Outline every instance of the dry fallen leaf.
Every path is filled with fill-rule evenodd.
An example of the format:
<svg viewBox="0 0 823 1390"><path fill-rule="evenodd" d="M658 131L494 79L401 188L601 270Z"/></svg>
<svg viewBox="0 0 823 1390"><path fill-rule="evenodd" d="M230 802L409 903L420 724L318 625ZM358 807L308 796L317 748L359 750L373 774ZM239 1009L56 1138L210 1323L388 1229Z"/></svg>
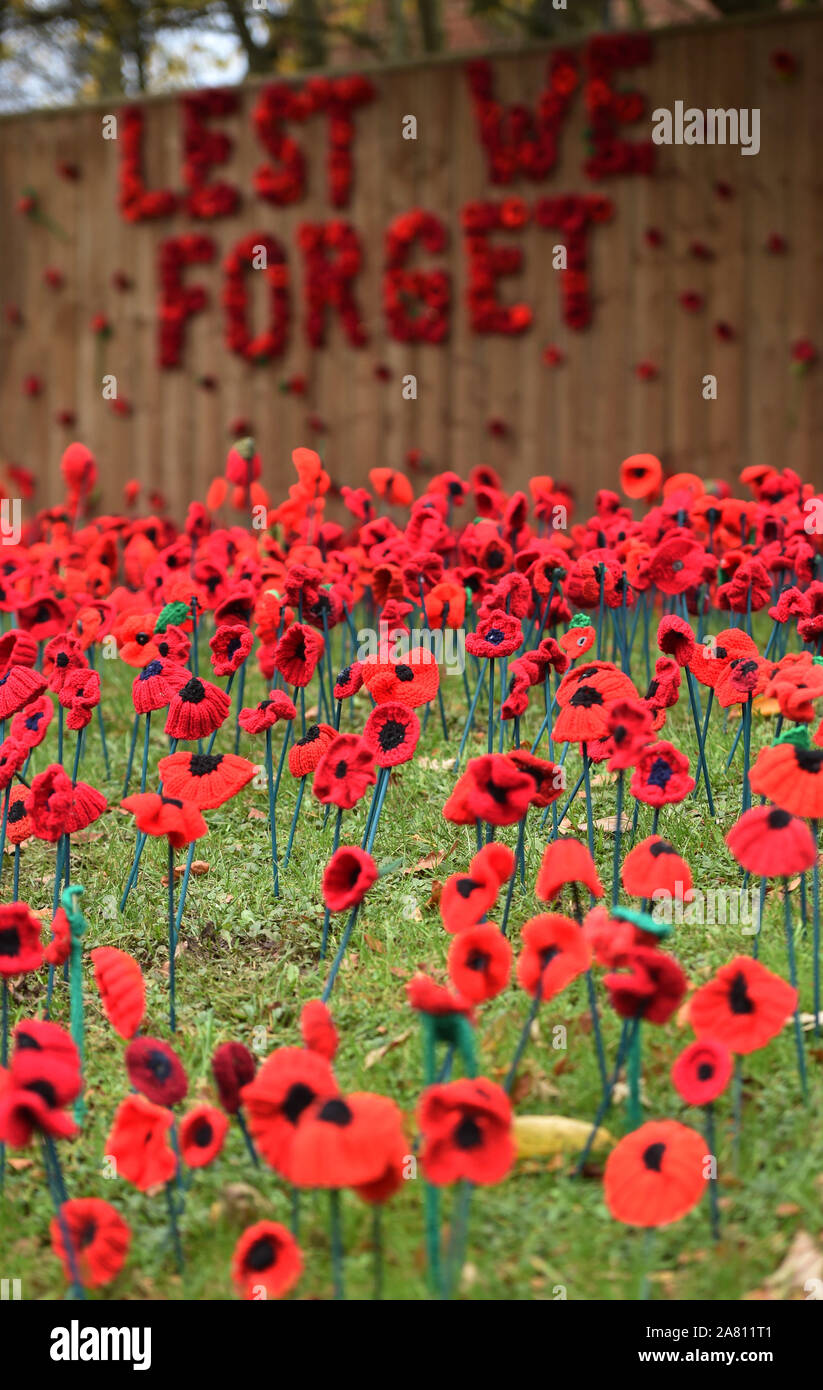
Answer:
<svg viewBox="0 0 823 1390"><path fill-rule="evenodd" d="M376 1048L372 1049L366 1056L364 1064L365 1068L369 1069L384 1057L391 1051L400 1046L411 1036L412 1030L410 1029L399 1035Z"/></svg>
<svg viewBox="0 0 823 1390"><path fill-rule="evenodd" d="M409 874L423 872L436 867L452 854L458 843L456 838L448 849L440 851L433 851L422 858L413 866L408 866L402 870L404 874Z"/></svg>
<svg viewBox="0 0 823 1390"><path fill-rule="evenodd" d="M819 1287L819 1292L823 1292L823 1253L806 1230L798 1230L795 1235L790 1247L778 1269L765 1280L765 1296L777 1299L786 1299L801 1293L807 1293Z"/></svg>
<svg viewBox="0 0 823 1390"><path fill-rule="evenodd" d="M610 816L597 819L594 821L595 826L611 834L615 833L617 826L617 816ZM630 831L632 826L632 817L625 815L622 818L622 833Z"/></svg>

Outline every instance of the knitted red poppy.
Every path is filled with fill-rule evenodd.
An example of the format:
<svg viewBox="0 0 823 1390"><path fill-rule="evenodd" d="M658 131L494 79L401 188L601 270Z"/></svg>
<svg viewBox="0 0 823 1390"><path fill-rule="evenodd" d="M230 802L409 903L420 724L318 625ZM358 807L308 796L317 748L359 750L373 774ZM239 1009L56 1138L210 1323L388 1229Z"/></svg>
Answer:
<svg viewBox="0 0 823 1390"><path fill-rule="evenodd" d="M66 616L59 601L49 593L40 593L26 602L18 605L16 609L19 626L37 643L50 640L65 628Z"/></svg>
<svg viewBox="0 0 823 1390"><path fill-rule="evenodd" d="M129 1078L133 1086L155 1104L171 1107L184 1098L188 1090L188 1080L182 1063L172 1048L164 1040L148 1037L139 1037L130 1042L125 1051L124 1058Z"/></svg>
<svg viewBox="0 0 823 1390"><path fill-rule="evenodd" d="M358 846L340 846L330 859L323 874L322 887L324 902L331 912L340 912L361 902L378 877L377 866L372 856Z"/></svg>
<svg viewBox="0 0 823 1390"><path fill-rule="evenodd" d="M222 725L230 710L231 700L224 690L209 682L192 676L173 696L169 704L165 732L174 739L185 741L200 739L212 733Z"/></svg>
<svg viewBox="0 0 823 1390"><path fill-rule="evenodd" d="M708 1038L694 1041L680 1053L671 1070L672 1081L681 1098L689 1105L707 1105L717 1099L725 1089L732 1075L733 1065L732 1053L724 1043Z"/></svg>
<svg viewBox="0 0 823 1390"><path fill-rule="evenodd" d="M118 1176L135 1185L139 1191L147 1191L166 1183L174 1176L178 1166L175 1154L168 1142L168 1135L173 1123L173 1113L164 1106L158 1106L138 1094L128 1096L118 1107L111 1130L105 1142L105 1151L115 1159Z"/></svg>
<svg viewBox="0 0 823 1390"><path fill-rule="evenodd" d="M331 1061L336 1053L339 1039L332 1016L327 1006L321 1000L311 1000L304 1005L300 1017L300 1028L304 1046Z"/></svg>
<svg viewBox="0 0 823 1390"><path fill-rule="evenodd" d="M724 1043L733 1053L746 1055L763 1047L778 1034L797 1007L798 995L796 989L756 960L741 955L719 969L712 979L695 992L688 1004L689 1020L699 1039L706 1037Z"/></svg>
<svg viewBox="0 0 823 1390"><path fill-rule="evenodd" d="M407 659L365 661L362 666L363 682L377 703L399 702L408 707L415 709L435 698L439 687L439 671L433 652L422 646L410 651Z"/></svg>
<svg viewBox="0 0 823 1390"><path fill-rule="evenodd" d="M9 737L0 744L0 789L5 789L9 784L16 773L20 771L26 762L29 755L29 749L16 741L13 737Z"/></svg>
<svg viewBox="0 0 823 1390"><path fill-rule="evenodd" d="M101 680L98 672L87 668L73 670L64 682L59 694L59 702L67 711L66 724L69 729L76 730L86 728L91 721L93 712L100 703L101 687Z"/></svg>
<svg viewBox="0 0 823 1390"><path fill-rule="evenodd" d="M681 667L689 665L695 648L695 636L688 622L678 615L667 615L660 621L657 631L657 644L661 652L674 658Z"/></svg>
<svg viewBox="0 0 823 1390"><path fill-rule="evenodd" d="M158 657L144 665L132 683L132 698L136 714L145 714L168 706L176 692L180 690L191 679L191 673L176 662Z"/></svg>
<svg viewBox="0 0 823 1390"><path fill-rule="evenodd" d="M290 1179L300 1187L317 1188L364 1187L382 1179L388 1162L397 1155L403 1133L401 1112L394 1102L386 1097L366 1092L356 1092L343 1096L320 1097L305 1113L297 1127L291 1156Z"/></svg>
<svg viewBox="0 0 823 1390"><path fill-rule="evenodd" d="M225 677L237 671L249 655L253 644L253 637L249 628L243 624L225 624L220 626L209 641L212 668L216 677Z"/></svg>
<svg viewBox="0 0 823 1390"><path fill-rule="evenodd" d="M463 1179L481 1186L502 1181L514 1163L515 1149L512 1133L512 1114L509 1100L503 1089L483 1076L430 1086L421 1096L417 1116L423 1140L422 1161L427 1181L437 1185L448 1184Z"/></svg>
<svg viewBox="0 0 823 1390"><path fill-rule="evenodd" d="M106 798L100 792L83 782L72 783L60 764L53 764L33 778L25 804L26 813L30 820L33 834L38 838L54 842L62 835L84 829L101 815L107 806Z"/></svg>
<svg viewBox="0 0 823 1390"><path fill-rule="evenodd" d="M421 733L420 721L413 709L398 701L389 701L376 705L369 716L364 729L363 738L380 768L394 767L408 761L412 758Z"/></svg>
<svg viewBox="0 0 823 1390"><path fill-rule="evenodd" d="M561 838L548 844L544 852L535 887L536 896L543 901L549 901L556 897L567 884L582 884L594 897L604 897L604 890L588 848L579 841L571 838Z"/></svg>
<svg viewBox="0 0 823 1390"><path fill-rule="evenodd" d="M67 678L71 672L79 668L87 668L88 664L80 643L77 638L70 633L60 633L46 644L43 654L43 674L47 677L51 692L59 695Z"/></svg>
<svg viewBox="0 0 823 1390"><path fill-rule="evenodd" d="M564 990L571 981L588 969L591 963L591 946L577 923L561 914L550 913L535 916L524 925L522 931L522 947L517 966L517 977L520 985L526 992L535 995L539 986L542 1002L552 998Z"/></svg>
<svg viewBox="0 0 823 1390"><path fill-rule="evenodd" d="M34 834L30 820L26 812L25 806L29 789L21 785L17 785L12 788L9 804L7 819L7 838L12 845L18 845L23 843Z"/></svg>
<svg viewBox="0 0 823 1390"><path fill-rule="evenodd" d="M66 1282L73 1283L78 1275L83 1286L89 1288L104 1287L116 1278L125 1262L131 1239L129 1226L112 1205L98 1197L65 1200L61 1205L59 1218L52 1218L49 1229L52 1251L62 1263Z"/></svg>
<svg viewBox="0 0 823 1390"><path fill-rule="evenodd" d="M696 679L710 688L714 688L720 678L727 663L737 657L756 658L758 654L757 645L741 628L722 630L716 637L706 640L703 644L697 643L689 661L689 667Z"/></svg>
<svg viewBox="0 0 823 1390"><path fill-rule="evenodd" d="M11 666L0 679L0 720L9 718L43 695L47 688L47 682L41 674L25 666Z"/></svg>
<svg viewBox="0 0 823 1390"><path fill-rule="evenodd" d="M465 775L468 783L467 800L474 819L496 825L514 824L525 816L534 794L534 782L531 776L521 770L505 755L493 753L472 760L468 763Z"/></svg>
<svg viewBox="0 0 823 1390"><path fill-rule="evenodd" d="M334 1097L339 1091L331 1066L326 1058L306 1048L280 1047L266 1059L253 1080L242 1089L241 1099L252 1135L260 1153L271 1166L287 1180L291 1180L293 1152L296 1135L309 1108L317 1099Z"/></svg>
<svg viewBox="0 0 823 1390"><path fill-rule="evenodd" d="M639 756L631 782L631 793L638 801L657 807L682 802L695 786L694 780L689 774L689 759L669 742L661 741L647 745Z"/></svg>
<svg viewBox="0 0 823 1390"><path fill-rule="evenodd" d="M468 653L479 658L490 659L512 655L523 643L523 633L520 621L501 608L497 608L479 621L474 632L468 634L465 640L465 648Z"/></svg>
<svg viewBox="0 0 823 1390"><path fill-rule="evenodd" d="M31 911L27 904L20 902L0 905L0 976L7 978L28 973L38 969L43 965L44 954L41 942L42 923Z"/></svg>
<svg viewBox="0 0 823 1390"><path fill-rule="evenodd" d="M350 698L363 686L363 668L360 662L356 661L345 668L338 674L334 687L334 699L339 700Z"/></svg>
<svg viewBox="0 0 823 1390"><path fill-rule="evenodd" d="M511 969L512 951L510 943L495 924L487 922L468 926L455 936L448 954L449 977L458 993L475 1004L498 996L507 985Z"/></svg>
<svg viewBox="0 0 823 1390"><path fill-rule="evenodd" d="M784 810L763 805L753 808L744 813L725 837L727 846L739 864L750 873L763 877L784 877L804 872L814 867L817 855L815 838L806 823Z"/></svg>
<svg viewBox="0 0 823 1390"><path fill-rule="evenodd" d="M221 1105L228 1114L236 1114L241 1106L241 1089L253 1080L256 1072L256 1061L254 1055L240 1042L226 1042L215 1049L211 1061L212 1073L217 1087Z"/></svg>
<svg viewBox="0 0 823 1390"><path fill-rule="evenodd" d="M44 951L45 959L48 964L57 967L62 966L69 957L71 948L71 940L70 923L65 911L62 906L57 909L51 923L51 940Z"/></svg>
<svg viewBox="0 0 823 1390"><path fill-rule="evenodd" d="M650 900L657 894L661 892L687 902L692 896L693 879L689 866L676 851L671 843L656 834L637 844L625 858L622 869L622 879L625 890L631 895Z"/></svg>
<svg viewBox="0 0 823 1390"><path fill-rule="evenodd" d="M541 758L531 753L526 749L521 748L512 750L506 755L519 771L523 772L532 780L533 788L530 804L536 807L546 807L559 798L565 787L564 769L548 759Z"/></svg>
<svg viewBox="0 0 823 1390"><path fill-rule="evenodd" d="M296 709L292 699L282 691L272 690L257 706L241 709L239 716L240 726L248 733L254 735L264 732L281 720L292 721L296 716Z"/></svg>
<svg viewBox="0 0 823 1390"><path fill-rule="evenodd" d="M333 804L345 809L351 809L362 798L368 787L375 784L374 753L364 738L351 732L337 735L326 747L316 767L312 789L315 797L323 804Z"/></svg>
<svg viewBox="0 0 823 1390"><path fill-rule="evenodd" d="M177 752L159 760L158 771L165 795L189 802L201 810L216 808L233 797L253 779L256 769L255 764L234 754L217 754Z"/></svg>
<svg viewBox="0 0 823 1390"><path fill-rule="evenodd" d="M325 644L322 634L314 629L296 621L286 631L277 643L275 655L275 666L289 686L305 687L311 680L324 652Z"/></svg>
<svg viewBox="0 0 823 1390"><path fill-rule="evenodd" d="M191 1168L201 1168L211 1163L221 1152L228 1129L229 1119L214 1106L206 1103L200 1103L186 1113L180 1123L179 1138L181 1158Z"/></svg>
<svg viewBox="0 0 823 1390"><path fill-rule="evenodd" d="M13 628L0 636L0 676L4 675L13 666L34 667L37 661L38 643L30 633L22 629Z"/></svg>
<svg viewBox="0 0 823 1390"><path fill-rule="evenodd" d="M751 788L754 792L763 796L795 815L816 820L823 819L823 747L804 747L790 741L762 748L750 773Z"/></svg>
<svg viewBox="0 0 823 1390"><path fill-rule="evenodd" d="M666 710L678 702L681 678L680 668L674 658L663 656L656 659L655 674L648 687L645 699L651 711Z"/></svg>
<svg viewBox="0 0 823 1390"><path fill-rule="evenodd" d="M112 947L98 947L90 952L95 982L101 997L102 1006L108 1020L118 1035L126 1039L131 1038L139 1029L145 1013L145 986L141 969L136 960L128 953Z"/></svg>
<svg viewBox="0 0 823 1390"><path fill-rule="evenodd" d="M417 972L406 985L406 993L410 1007L417 1012L433 1017L442 1017L456 1014L473 1020L474 1008L471 1002L456 994L436 982L423 972Z"/></svg>
<svg viewBox="0 0 823 1390"><path fill-rule="evenodd" d="M676 960L653 947L635 946L626 952L620 963L620 968L604 977L604 984L609 993L611 1004L620 1017L639 1018L656 1023L665 1023L675 1011L686 992L688 982L684 973Z"/></svg>
<svg viewBox="0 0 823 1390"><path fill-rule="evenodd" d="M199 810L193 803L156 793L137 793L121 801L122 808L134 814L137 827L143 833L157 837L166 837L173 848L178 849L193 842L207 833L208 827Z"/></svg>
<svg viewBox="0 0 823 1390"><path fill-rule="evenodd" d="M303 1258L294 1236L280 1223L264 1220L247 1228L235 1246L231 1266L232 1280L237 1290L245 1299L258 1300L263 1289L267 1299L277 1299L289 1292L299 1279L303 1268Z"/></svg>
<svg viewBox="0 0 823 1390"><path fill-rule="evenodd" d="M303 777L314 771L330 743L338 737L338 731L328 724L316 724L308 727L305 734L293 744L288 753L288 764L292 777Z"/></svg>

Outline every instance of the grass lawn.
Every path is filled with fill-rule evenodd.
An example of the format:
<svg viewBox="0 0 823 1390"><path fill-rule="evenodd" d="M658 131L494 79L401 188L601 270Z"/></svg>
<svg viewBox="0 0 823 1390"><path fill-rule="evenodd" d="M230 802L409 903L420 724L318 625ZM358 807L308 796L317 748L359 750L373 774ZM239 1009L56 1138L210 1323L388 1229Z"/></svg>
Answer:
<svg viewBox="0 0 823 1390"><path fill-rule="evenodd" d="M503 1184L475 1191L459 1297L471 1299L636 1299L647 1265L650 1298L739 1299L759 1289L782 1262L798 1229L822 1237L821 1044L808 1043L809 1106L802 1105L790 1025L766 1049L744 1060L744 1119L739 1154L734 1155L730 1091L717 1104L722 1237L714 1248L705 1204L651 1239L611 1220L603 1201L597 1161L581 1181L568 1179L569 1159L520 1160ZM300 1006L321 992L328 965L318 961L322 916L321 873L331 852L333 822L306 790L294 854L278 902L272 898L266 790L251 785L231 802L206 814L210 832L194 851L209 871L191 880L178 953L178 1048L189 1072L189 1098L214 1098L209 1055L220 1040L240 1039L263 1057L277 1045L297 1043ZM445 744L435 705L414 760L393 774L375 844L377 862L400 861L367 896L331 1000L341 1039L335 1065L342 1087L390 1094L412 1120L422 1078L421 1028L405 999L404 983L421 967L442 978L448 943L436 905L436 883L467 864L475 849L473 827L453 827L440 814L454 781L451 765L466 706L462 680L455 675L442 681L451 738ZM105 1020L87 963L86 1120L82 1136L60 1146L69 1195L105 1197L133 1227L133 1245L121 1276L97 1298L226 1299L234 1296L229 1273L232 1248L247 1225L262 1218L290 1219L290 1191L270 1169L254 1169L234 1126L218 1161L194 1174L181 1223L188 1267L182 1279L173 1268L163 1195L146 1196L102 1173L105 1141L116 1106L128 1090L121 1043ZM133 819L118 810L132 721L130 668L104 661L103 703L113 774L106 782L97 721L91 724L80 776L105 790L112 808L72 845L72 882L83 884L88 948L107 943L132 952L143 967L150 997L143 1031L167 1037L166 842L148 842L138 884L121 916L118 905L134 843ZM542 1008L513 1093L518 1114L559 1114L591 1121L600 1095L585 981L581 979ZM735 886L742 880L722 838L740 813L742 742L729 774L723 768L735 730L715 705L708 749L717 811L711 819L704 794L662 812L659 829L689 862L697 888ZM21 1279L24 1299L61 1297L67 1286L48 1242L51 1208L38 1148L9 1154L5 1195L0 1204L0 1274ZM428 1299L423 1242L423 1181L410 1179L382 1213L385 1298ZM703 1114L683 1106L670 1081L670 1067L692 1032L672 1021L643 1029L644 1118L675 1118L700 1128ZM480 1011L477 1035L479 1071L500 1083L505 1076L530 1002L514 984ZM752 944L742 925L681 923L669 945L695 985ZM302 1195L299 1234L306 1267L292 1298L331 1297L327 1195ZM347 1192L343 1199L347 1297L371 1298L374 1278L373 1210ZM55 848L31 839L21 853L20 897L36 909L51 908ZM527 888L515 891L509 930L516 950L520 924L543 908L532 891L547 833L530 810L527 831ZM760 954L763 965L787 976L782 901L767 899ZM812 936L800 931L800 890L792 893L802 1010L811 1012ZM13 984L11 1021L43 1011L44 971ZM696 743L684 690L664 733L696 762ZM596 829L597 861L607 892L611 881L612 832ZM613 1059L621 1025L598 987L607 1053ZM614 815L614 781L607 775L594 785L596 817ZM278 832L284 845L296 787L286 773L278 807ZM360 842L366 811L344 813L342 842ZM56 756L56 719L32 763L37 772ZM361 728L370 705L365 691L354 700L354 723L345 708L341 728ZM58 981L52 1018L68 1025L68 986ZM245 704L261 699L266 688L257 667L250 668ZM167 744L157 716L148 787ZM755 719L753 751L773 736L773 721ZM241 735L240 753L262 761L264 742ZM485 717L480 715L467 752L485 752ZM586 839L583 795L573 804L569 822ZM524 722L523 743L529 743L541 719L539 700ZM621 1102L606 1121L615 1135L622 1134L626 1116ZM215 752L232 747L228 724L218 735ZM576 748L567 759L571 787L580 764ZM2 893L11 896L11 859L6 857ZM651 810L642 808L639 834L650 834ZM557 1024L567 1029L565 1048L553 1046ZM645 670L635 658L634 677L644 689ZM332 945L346 917L332 920ZM513 846L516 827L498 833ZM443 1198L446 1223L453 1198Z"/></svg>

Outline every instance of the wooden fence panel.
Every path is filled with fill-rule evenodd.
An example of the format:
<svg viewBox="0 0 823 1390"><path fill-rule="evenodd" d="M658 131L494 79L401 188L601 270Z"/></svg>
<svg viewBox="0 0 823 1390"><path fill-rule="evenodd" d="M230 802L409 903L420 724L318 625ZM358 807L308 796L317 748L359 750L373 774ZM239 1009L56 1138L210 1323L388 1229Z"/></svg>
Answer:
<svg viewBox="0 0 823 1390"><path fill-rule="evenodd" d="M823 349L823 184L818 167L823 131L823 20L797 13L737 25L697 26L653 34L651 63L614 75L615 87L644 93L646 114L621 132L630 140L649 139L657 107L759 109L761 151L745 157L735 145L660 145L652 177L586 178L585 43L576 48L583 77L559 132L557 164L543 180L492 184L480 141L463 58L369 72L376 98L354 114L354 179L349 206L336 210L327 196L328 124L324 114L287 128L303 149L309 174L304 198L277 208L255 196L253 172L269 158L252 124L262 82L238 88L236 113L207 122L233 139L230 160L209 176L238 186L242 204L231 217L196 222L179 210L167 219L128 224L117 207L122 140L103 140L100 122L112 105L7 118L0 121L0 464L19 463L35 472L41 505L60 497L59 456L73 438L83 439L99 457L102 507L118 508L128 478L162 492L177 517L221 470L234 426L248 421L264 461L264 482L275 497L292 481L289 452L300 443L319 448L336 484L360 485L376 464L402 468L411 449L423 456L418 491L430 471L492 463L512 490L540 472L572 482L585 502L614 481L621 458L640 449L660 454L667 468L732 479L747 462L786 465L823 484L823 395L815 379L823 362L804 375L791 371L791 347L805 337ZM591 325L579 332L565 325L551 249L564 236L534 224L491 234L494 245L523 247L523 270L498 281L499 300L530 304L534 322L523 335L477 334L468 317L469 272L461 216L467 202L602 193L615 203L612 220L588 230L588 262L593 310ZM292 323L287 351L275 361L251 366L224 345L222 259L240 238L256 231L276 237L288 253ZM442 256L415 247L409 265L448 270L452 284L450 335L443 345L398 342L386 330L382 283L386 231L391 219L418 206L442 218L450 240ZM336 313L329 312L325 347L310 347L304 328L305 263L298 239L301 223L350 222L364 249L355 292L369 343L352 348ZM186 321L182 364L166 371L158 366L159 248L165 238L196 232L214 240L214 262L185 268L184 283L205 288L208 306ZM176 96L143 102L145 186L183 191L182 100ZM551 48L489 56L497 100L536 107ZM251 271L246 278L254 330L265 325L267 292ZM122 411L102 396L104 373L116 378ZM17 207L26 190L35 194L40 215L23 215ZM417 140L403 140L403 117L417 117ZM703 399L702 379L717 376L717 400ZM402 378L417 377L417 400L403 399ZM792 54L794 70L780 76L774 55ZM110 337L93 334L96 313L111 321ZM680 299L689 292L701 296L701 307L690 313ZM550 344L563 355L556 367L542 360ZM114 288L115 272L128 276L130 289ZM64 277L57 289L45 283L52 270ZM775 235L785 238L785 249L768 249ZM302 378L304 392L283 388Z"/></svg>

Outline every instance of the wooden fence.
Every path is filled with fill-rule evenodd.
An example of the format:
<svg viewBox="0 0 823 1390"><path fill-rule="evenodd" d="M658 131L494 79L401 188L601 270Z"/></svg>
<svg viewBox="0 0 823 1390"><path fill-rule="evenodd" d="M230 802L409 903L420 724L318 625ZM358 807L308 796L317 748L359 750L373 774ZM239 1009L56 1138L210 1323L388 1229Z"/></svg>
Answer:
<svg viewBox="0 0 823 1390"><path fill-rule="evenodd" d="M620 459L635 450L658 452L669 470L732 478L746 463L786 464L823 483L823 362L804 372L791 369L792 345L808 338L823 352L823 24L815 15L654 33L649 63L614 75L613 88L643 92L646 115L621 129L622 138L649 141L656 108L757 108L760 112L760 153L744 157L738 145L659 145L650 176L587 177L586 69L558 133L558 162L544 179L492 183L463 59L369 72L376 95L354 115L352 192L348 207L334 208L327 193L328 121L317 117L283 129L298 141L307 168L308 192L296 202L274 207L254 192L254 172L269 160L252 123L264 83L240 87L236 113L207 120L234 141L229 160L206 175L237 187L241 206L231 216L196 222L183 210L163 219L129 222L119 208L127 117L110 106L9 118L0 122L0 200L3 234L0 261L0 459L34 471L41 505L60 497L59 458L68 441L82 438L99 457L104 507L119 507L127 478L161 490L178 516L221 469L233 427L248 421L264 460L264 482L277 494L292 478L288 454L299 443L319 448L336 483L359 484L374 465L404 466L408 450L420 451L421 470L495 465L512 486L539 472L570 480L585 499L614 480ZM522 198L533 215L540 199L572 195L612 199L611 220L590 225L586 239L591 323L580 331L564 322L563 272L553 268L552 247L564 237L531 219L520 229L495 231L489 245L522 247L522 269L497 281L498 302L530 306L532 325L520 334L477 333L469 318L470 262L460 220L468 203ZM222 258L244 237L260 231L276 238L285 251L290 281L289 345L281 355L253 365L227 347ZM417 207L436 214L449 238L443 253L414 247L407 264L450 273L449 338L443 344L399 342L387 332L384 301L385 238L392 219ZM353 226L363 250L353 288L368 344L352 347L338 313L326 313L326 346L311 346L306 329L307 271L298 228L337 218ZM211 264L186 264L178 283L204 288L208 301L184 320L179 366L158 366L161 244L192 233L212 239L218 252ZM183 102L177 96L142 104L145 187L183 190ZM536 106L551 49L488 58L496 99ZM267 294L250 272L243 277L256 332L265 327ZM103 139L103 117L118 114L118 139ZM417 399L404 399L403 380L416 377ZM417 120L417 139L402 138L407 116ZM705 377L716 377L716 399L704 398Z"/></svg>

